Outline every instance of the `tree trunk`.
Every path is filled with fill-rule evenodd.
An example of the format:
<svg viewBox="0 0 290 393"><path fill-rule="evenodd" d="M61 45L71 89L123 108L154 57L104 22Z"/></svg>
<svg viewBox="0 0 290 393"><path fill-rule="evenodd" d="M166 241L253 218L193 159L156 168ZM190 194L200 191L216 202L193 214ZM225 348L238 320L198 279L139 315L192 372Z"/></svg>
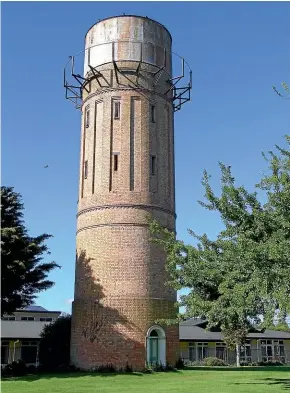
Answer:
<svg viewBox="0 0 290 393"><path fill-rule="evenodd" d="M238 344L236 344L236 366L239 367L240 367L240 345Z"/></svg>

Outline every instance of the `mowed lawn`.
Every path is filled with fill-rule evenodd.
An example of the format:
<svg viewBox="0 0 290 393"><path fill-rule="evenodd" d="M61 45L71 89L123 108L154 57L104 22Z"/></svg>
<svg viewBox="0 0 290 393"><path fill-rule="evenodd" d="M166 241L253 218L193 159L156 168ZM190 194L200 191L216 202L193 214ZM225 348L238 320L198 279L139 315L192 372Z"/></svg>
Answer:
<svg viewBox="0 0 290 393"><path fill-rule="evenodd" d="M258 392L256 393L285 392L290 391L290 367L271 367L273 368L247 369L199 369L185 370L177 372L146 374L83 374L79 373L73 374L53 375L31 376L10 379L2 381L2 393L94 393L98 392L103 393L218 393L245 393Z"/></svg>

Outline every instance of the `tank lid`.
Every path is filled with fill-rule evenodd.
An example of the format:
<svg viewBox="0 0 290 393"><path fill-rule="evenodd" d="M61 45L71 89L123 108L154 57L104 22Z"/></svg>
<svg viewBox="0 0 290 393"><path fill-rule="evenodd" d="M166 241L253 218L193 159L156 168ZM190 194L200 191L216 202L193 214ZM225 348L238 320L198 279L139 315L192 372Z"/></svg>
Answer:
<svg viewBox="0 0 290 393"><path fill-rule="evenodd" d="M171 34L167 28L162 24L153 19L146 16L132 15L127 14L123 15L119 15L113 16L98 20L98 22L94 23L88 30L85 35L85 39L88 33L92 28L94 26L106 20L123 17L132 17L139 18L152 21L153 22L159 25L165 29L168 33L171 40L172 42L172 38Z"/></svg>

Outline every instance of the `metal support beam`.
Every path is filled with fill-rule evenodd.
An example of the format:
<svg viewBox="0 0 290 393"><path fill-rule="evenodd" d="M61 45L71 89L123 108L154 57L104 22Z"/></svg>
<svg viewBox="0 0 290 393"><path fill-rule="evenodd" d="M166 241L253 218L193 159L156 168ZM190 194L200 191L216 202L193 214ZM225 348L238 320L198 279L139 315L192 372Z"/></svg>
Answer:
<svg viewBox="0 0 290 393"><path fill-rule="evenodd" d="M130 70L130 74L133 75L133 81L129 76L127 70L121 67L122 61L129 61L124 59L116 61L115 56L115 43L112 41L112 57L113 71L109 66L108 70L111 74L109 80L104 76L103 72L98 70L99 66L94 68L90 63L88 66L90 72L84 77L75 71L75 56L69 56L69 60L64 70L63 79L63 83L66 90L66 98L73 102L77 108L81 108L82 94L84 90L89 94L90 93L89 84L91 81L96 80L99 88L103 88L112 87L112 72L114 72L115 78L117 85L131 88L137 91L148 100L150 95L143 92L144 87L141 78L150 79L153 77L153 84L149 91L154 94L164 74L168 76L169 87L162 95L173 103L174 111L179 110L184 103L190 100L190 91L192 87L192 72L185 59L177 55L181 60L181 73L179 76L171 77L166 69L166 51L164 48L164 59L162 67L143 61L143 46L141 42L140 57L136 62L138 67ZM185 62L189 71L189 83L180 87L180 81L185 77ZM70 64L70 70L67 69ZM146 66L144 69L143 64ZM69 74L67 79L68 72Z"/></svg>

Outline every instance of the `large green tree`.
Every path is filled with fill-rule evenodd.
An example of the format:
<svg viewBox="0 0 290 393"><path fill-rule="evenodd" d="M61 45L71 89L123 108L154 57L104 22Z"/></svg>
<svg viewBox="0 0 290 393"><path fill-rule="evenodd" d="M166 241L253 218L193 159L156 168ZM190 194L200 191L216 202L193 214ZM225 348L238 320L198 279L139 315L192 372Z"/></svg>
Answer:
<svg viewBox="0 0 290 393"><path fill-rule="evenodd" d="M62 315L54 322L46 325L43 330L41 334L41 338L39 348L39 362L43 370L51 372L58 370L61 365L64 368L68 367L70 363L70 348L71 326L71 315Z"/></svg>
<svg viewBox="0 0 290 393"><path fill-rule="evenodd" d="M44 255L49 253L48 247L45 243L52 235L44 234L35 237L29 236L28 232L23 220L23 210L24 208L20 194L15 192L12 187L1 186L1 191L1 315L13 313L17 309L32 304L36 296L36 294L53 286L53 282L47 279L48 275L54 268L59 267L55 262L42 262Z"/></svg>
<svg viewBox="0 0 290 393"><path fill-rule="evenodd" d="M182 296L179 305L185 307L185 314L178 318L201 317L208 319L208 327L219 326L224 334L225 341L231 346L236 346L238 366L240 348L253 324L262 322L266 325L272 322L276 314L280 319L290 312L290 244L289 240L290 216L290 157L288 149L282 149L277 146L278 154L270 153L268 173L257 186L257 190L266 193L266 203L259 202L259 192L250 193L243 186L237 187L230 168L221 163L221 196L216 196L210 184L210 177L206 171L202 182L204 186L206 202L199 203L207 209L218 212L225 227L213 241L206 234L199 236L190 230L190 234L197 240L197 245L187 245L176 239L174 234L161 227L156 221L151 224L151 231L154 236L153 240L163 246L167 254L167 267L170 278L169 284L178 290L185 288L190 288L189 294ZM286 141L289 145L290 139L286 136Z"/></svg>

